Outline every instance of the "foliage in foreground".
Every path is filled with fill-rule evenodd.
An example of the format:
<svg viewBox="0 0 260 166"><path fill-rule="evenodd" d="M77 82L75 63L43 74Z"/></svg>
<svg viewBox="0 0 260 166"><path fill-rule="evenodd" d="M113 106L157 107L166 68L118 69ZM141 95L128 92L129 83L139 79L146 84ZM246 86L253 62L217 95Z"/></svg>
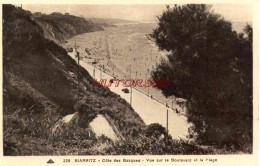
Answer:
<svg viewBox="0 0 260 166"><path fill-rule="evenodd" d="M41 130L33 134L27 130L35 130L35 123L26 118L24 121L25 127L21 125L11 126L17 123L21 123L22 116L17 112L14 113L18 118L9 119L5 119L4 124L5 129L4 132L4 155L10 155L14 156L19 155L92 155L150 155L177 154L210 154L222 152L223 151L218 151L212 148L203 149L188 141L178 140L172 140L170 136L167 136L166 129L158 124L152 124L146 128L143 128L141 131L124 141L120 141L114 142L105 136L103 135L100 137L96 138L95 134L88 128L82 128L75 124L68 128L58 136L45 138L45 133L49 133L48 129L44 127L49 122L45 120L39 120L37 124L42 126ZM46 113L45 117L49 117Z"/></svg>
<svg viewBox="0 0 260 166"><path fill-rule="evenodd" d="M252 28L248 24L245 28L245 34L238 34L232 30L232 24L219 15L212 12L209 5L175 5L173 8L167 7L160 17L158 26L150 36L154 39L159 48L170 52L166 60L163 59L158 67L152 74L154 79L170 79L171 83L169 87L158 87L167 96L173 95L187 99L188 120L195 125L195 131L198 135L197 139L198 143L217 146L246 151L252 147L252 115L253 111L252 102Z"/></svg>
<svg viewBox="0 0 260 166"><path fill-rule="evenodd" d="M105 136L97 137L88 126L81 125L82 121L77 122L64 127L62 132L58 135L52 136L49 128L60 118L58 114L54 112L51 113L47 111L44 112L40 115L32 109L30 110L25 108L24 112L21 111L21 107L17 106L12 108L16 110L16 111L10 114L9 107L5 107L6 113L4 119L4 155L12 156L21 155L146 155L162 155L169 154L173 155L182 154L224 154L237 153L234 148L233 150L223 149L217 149L214 147L203 147L199 146L194 142L182 140L174 140L169 136L168 136L165 128L158 124L152 124L144 128L135 129L131 129L130 133L123 142L123 140L114 142ZM95 114L92 110L92 114L84 117L86 121L91 121ZM78 107L79 111L87 105L74 106ZM27 111L27 115L23 113Z"/></svg>

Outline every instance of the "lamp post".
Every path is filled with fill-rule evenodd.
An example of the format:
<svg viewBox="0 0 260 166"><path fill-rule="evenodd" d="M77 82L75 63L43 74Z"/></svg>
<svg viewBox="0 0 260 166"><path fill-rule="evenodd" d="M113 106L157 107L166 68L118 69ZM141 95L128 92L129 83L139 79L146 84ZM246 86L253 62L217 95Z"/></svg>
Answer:
<svg viewBox="0 0 260 166"><path fill-rule="evenodd" d="M79 100L80 94L80 86L79 88L80 84L79 76L80 72L79 71L80 67L80 63L79 60L80 62L79 53L77 50L78 64L78 102L80 99Z"/></svg>
<svg viewBox="0 0 260 166"><path fill-rule="evenodd" d="M130 93L130 104L132 107L132 84L130 87L131 92ZM130 81L131 79L131 63L130 65Z"/></svg>
<svg viewBox="0 0 260 166"><path fill-rule="evenodd" d="M168 99L170 100L166 101L165 105L166 103L166 124L167 134L169 133L168 129L169 131L168 121L169 123L169 116L168 115L169 111L169 107L168 102L171 101L172 101L172 110L173 108L173 99Z"/></svg>
<svg viewBox="0 0 260 166"><path fill-rule="evenodd" d="M80 86L79 88L80 84L79 75L80 74L79 69L80 71L80 61L79 63L80 59L80 55L78 51L77 52L76 39L75 42L75 48L76 56L78 63L78 71L77 72L78 84L77 88L78 92L77 96L78 98L78 103L80 99L79 100L80 94Z"/></svg>
<svg viewBox="0 0 260 166"><path fill-rule="evenodd" d="M166 120L166 124L167 134L168 132L168 108L167 110Z"/></svg>

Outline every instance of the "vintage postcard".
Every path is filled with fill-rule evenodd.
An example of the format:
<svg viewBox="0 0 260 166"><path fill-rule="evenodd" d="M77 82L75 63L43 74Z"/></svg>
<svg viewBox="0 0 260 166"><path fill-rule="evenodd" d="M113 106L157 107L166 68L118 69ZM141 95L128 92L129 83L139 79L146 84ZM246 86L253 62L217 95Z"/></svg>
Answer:
<svg viewBox="0 0 260 166"><path fill-rule="evenodd" d="M238 1L227 0L223 1L141 1L133 0L121 1L117 0L107 1L49 1L2 1L1 6L1 69L1 135L0 166L93 165L101 166L106 165L149 165L208 165L231 166L235 165L254 166L258 164L259 80L259 4L258 0Z"/></svg>

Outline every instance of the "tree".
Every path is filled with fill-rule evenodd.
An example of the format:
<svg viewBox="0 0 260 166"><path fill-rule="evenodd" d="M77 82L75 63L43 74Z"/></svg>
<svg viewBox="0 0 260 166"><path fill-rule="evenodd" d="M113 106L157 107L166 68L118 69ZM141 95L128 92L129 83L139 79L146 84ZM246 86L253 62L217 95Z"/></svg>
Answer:
<svg viewBox="0 0 260 166"><path fill-rule="evenodd" d="M158 138L162 135L165 137L168 135L167 132L166 128L165 128L159 124L157 123L153 123L149 125L148 126L145 132L146 134L146 136L150 137L152 136L156 138Z"/></svg>
<svg viewBox="0 0 260 166"><path fill-rule="evenodd" d="M231 22L227 21L220 15L216 14L210 10L211 6L205 5L186 5L178 6L176 5L172 8L168 7L159 18L159 23L157 28L153 32L150 37L154 39L159 48L170 52L166 59L163 60L152 73L153 79L171 79L170 87L158 87L166 97L173 95L187 99L188 120L194 123L195 129L199 136L197 141L206 144L229 145L237 148L241 148L241 139L236 137L242 134L251 144L252 136L252 29L249 25L245 29L247 37L232 30L232 26Z"/></svg>

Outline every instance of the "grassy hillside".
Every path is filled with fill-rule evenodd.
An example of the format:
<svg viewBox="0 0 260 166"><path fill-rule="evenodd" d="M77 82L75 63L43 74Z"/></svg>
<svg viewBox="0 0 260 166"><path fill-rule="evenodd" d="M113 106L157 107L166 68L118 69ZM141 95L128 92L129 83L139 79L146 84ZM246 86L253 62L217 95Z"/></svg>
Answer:
<svg viewBox="0 0 260 166"><path fill-rule="evenodd" d="M79 34L90 32L104 30L101 26L90 21L88 21L83 18L71 15L65 15L57 13L54 13L49 15L41 14L43 15L38 15L34 14L33 17L36 23L40 25L46 37L56 42L57 43L63 43L67 41L65 40Z"/></svg>
<svg viewBox="0 0 260 166"><path fill-rule="evenodd" d="M67 54L65 50L54 42L45 38L43 29L34 20L31 13L15 7L11 5L3 5L3 88L4 144L4 155L50 155L73 154L93 154L97 153L96 147L99 141L91 132L87 125L98 114L105 114L109 116L118 128L123 136L129 138L133 129L138 131L145 126L142 120L134 111L128 103L117 95L113 93L107 88L92 88L92 84L93 80L87 71L81 67L78 75L78 67L75 61ZM58 137L50 137L53 127L59 119L66 115L76 112L79 111L79 118L78 123L74 127ZM77 76L80 80L80 101L77 100ZM84 31L80 29L76 33L80 33Z"/></svg>

